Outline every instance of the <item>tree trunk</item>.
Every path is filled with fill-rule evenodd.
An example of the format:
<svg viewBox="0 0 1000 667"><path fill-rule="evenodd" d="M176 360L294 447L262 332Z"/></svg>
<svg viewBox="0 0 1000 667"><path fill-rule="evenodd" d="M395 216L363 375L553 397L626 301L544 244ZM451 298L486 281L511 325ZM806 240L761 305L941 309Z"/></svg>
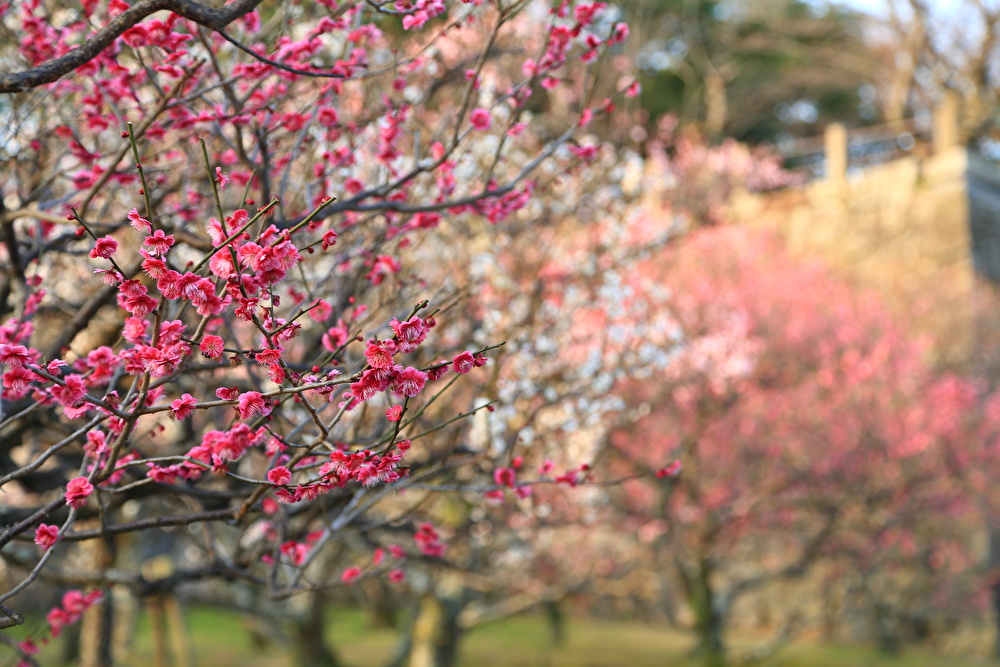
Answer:
<svg viewBox="0 0 1000 667"><path fill-rule="evenodd" d="M111 667L116 664L113 654L112 639L112 632L115 617L114 602L110 595L106 593L101 600L85 611L81 622L80 657L79 666L84 667Z"/></svg>
<svg viewBox="0 0 1000 667"><path fill-rule="evenodd" d="M893 655L898 654L901 648L901 643L899 634L893 622L893 613L889 606L878 602L873 607L874 623L873 623L876 634L877 644L880 651L889 655Z"/></svg>
<svg viewBox="0 0 1000 667"><path fill-rule="evenodd" d="M716 142L722 137L728 115L726 83L722 76L713 70L705 77L705 103L706 107L705 126L705 132L710 142Z"/></svg>
<svg viewBox="0 0 1000 667"><path fill-rule="evenodd" d="M411 633L411 641L409 659L406 663L408 667L452 667L456 662L458 643L461 631L458 622L458 613L461 608L455 601L441 598L428 591L423 597Z"/></svg>
<svg viewBox="0 0 1000 667"><path fill-rule="evenodd" d="M296 619L293 629L296 665L300 667L338 667L338 662L333 651L326 642L325 633L325 600L321 590L317 590L308 594L308 607L304 616Z"/></svg>
<svg viewBox="0 0 1000 667"><path fill-rule="evenodd" d="M555 647L560 647L565 645L566 638L565 627L565 616L562 610L559 600L553 599L546 599L543 605L549 625L551 641Z"/></svg>
<svg viewBox="0 0 1000 667"><path fill-rule="evenodd" d="M695 652L700 658L704 667L724 667L726 663L726 655L724 642L725 614L722 604L712 586L710 578L710 565L702 563L695 578L689 584L690 600L695 617L695 626L698 637L698 642Z"/></svg>
<svg viewBox="0 0 1000 667"><path fill-rule="evenodd" d="M75 624L63 629L62 638L62 649L61 651L63 664L78 664L80 661L80 624Z"/></svg>
<svg viewBox="0 0 1000 667"><path fill-rule="evenodd" d="M390 663L391 667L451 667L457 663L458 645L463 631L459 621L459 615L468 602L468 591L455 574L443 573L425 589L408 629L394 657Z"/></svg>
<svg viewBox="0 0 1000 667"><path fill-rule="evenodd" d="M118 661L120 651L113 646L113 631L116 622L115 603L109 590L105 589L104 594L100 600L84 612L80 625L80 667L113 667ZM113 539L91 540L81 545L79 553L82 561L94 571L102 573L113 567L117 555ZM77 528L98 526L96 519L86 523L80 521Z"/></svg>
<svg viewBox="0 0 1000 667"><path fill-rule="evenodd" d="M678 629L680 625L678 617L677 598L677 593L665 570L661 570L657 575L658 585L658 607L664 615L669 625L672 629Z"/></svg>
<svg viewBox="0 0 1000 667"><path fill-rule="evenodd" d="M394 629L398 627L398 605L393 593L383 579L370 579L363 583L364 599L364 604L371 627Z"/></svg>

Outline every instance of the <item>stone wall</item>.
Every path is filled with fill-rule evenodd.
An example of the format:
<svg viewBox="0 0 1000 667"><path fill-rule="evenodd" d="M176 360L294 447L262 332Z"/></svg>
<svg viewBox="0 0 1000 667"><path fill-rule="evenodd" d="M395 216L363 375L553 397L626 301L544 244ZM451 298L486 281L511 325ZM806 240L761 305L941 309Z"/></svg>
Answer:
<svg viewBox="0 0 1000 667"><path fill-rule="evenodd" d="M729 215L734 222L775 230L795 253L824 258L835 270L862 287L875 288L886 296L890 303L913 322L918 332L934 336L936 360L944 366L965 369L970 368L976 332L975 303L982 300L974 275L970 233L969 160L966 149L952 146L927 157L910 156L852 173L832 175L800 187L774 193L740 193L732 198ZM996 276L1000 278L1000 234L996 236L989 252ZM1000 189L996 190L996 205L1000 212ZM976 264L987 262L977 257Z"/></svg>

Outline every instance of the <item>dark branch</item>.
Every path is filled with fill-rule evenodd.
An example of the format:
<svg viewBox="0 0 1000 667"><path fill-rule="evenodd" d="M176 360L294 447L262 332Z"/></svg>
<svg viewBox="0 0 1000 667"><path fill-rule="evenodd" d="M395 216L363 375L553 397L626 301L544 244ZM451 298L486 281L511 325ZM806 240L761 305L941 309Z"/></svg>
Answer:
<svg viewBox="0 0 1000 667"><path fill-rule="evenodd" d="M262 0L237 0L219 9L207 7L191 0L140 0L94 34L80 46L59 57L23 71L12 73L0 73L0 93L17 93L55 81L92 60L127 30L157 11L167 10L221 34L230 23L254 10Z"/></svg>
<svg viewBox="0 0 1000 667"><path fill-rule="evenodd" d="M261 62L268 65L294 74L311 77L344 79L345 75L334 72L324 72L298 69L268 58L258 53L235 39L225 32L220 30L219 34L228 41L239 49Z"/></svg>
<svg viewBox="0 0 1000 667"><path fill-rule="evenodd" d="M44 506L40 508L28 517L16 524L6 529L0 537L0 548L1 548L30 526L47 516L66 502L63 496L59 496Z"/></svg>
<svg viewBox="0 0 1000 667"><path fill-rule="evenodd" d="M68 532L62 537L62 541L79 541L112 535L132 532L149 529L176 526L184 526L198 522L214 521L232 518L235 510L227 509L217 510L181 515L155 517L121 524L115 524L88 530Z"/></svg>

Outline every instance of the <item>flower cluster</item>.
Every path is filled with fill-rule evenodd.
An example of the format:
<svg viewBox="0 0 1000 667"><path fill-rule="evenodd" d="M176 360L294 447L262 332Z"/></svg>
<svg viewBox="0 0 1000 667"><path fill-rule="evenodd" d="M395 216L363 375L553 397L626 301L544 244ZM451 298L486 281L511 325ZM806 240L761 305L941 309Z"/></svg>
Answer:
<svg viewBox="0 0 1000 667"><path fill-rule="evenodd" d="M414 535L414 540L420 552L427 556L434 558L442 558L448 546L441 539L440 535L433 525L429 523L424 523L419 526L418 530Z"/></svg>
<svg viewBox="0 0 1000 667"><path fill-rule="evenodd" d="M64 627L77 623L87 609L99 601L103 596L103 591L98 590L85 594L77 590L70 590L63 595L61 606L53 609L48 613L47 619L52 637L58 637Z"/></svg>

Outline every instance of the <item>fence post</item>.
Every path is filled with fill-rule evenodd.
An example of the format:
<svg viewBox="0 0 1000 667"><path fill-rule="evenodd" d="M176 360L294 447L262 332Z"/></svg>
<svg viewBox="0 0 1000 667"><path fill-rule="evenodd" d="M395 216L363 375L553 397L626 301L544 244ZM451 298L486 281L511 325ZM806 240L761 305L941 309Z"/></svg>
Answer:
<svg viewBox="0 0 1000 667"><path fill-rule="evenodd" d="M953 92L947 91L941 104L933 112L933 130L932 145L935 153L940 153L959 144L958 98Z"/></svg>
<svg viewBox="0 0 1000 667"><path fill-rule="evenodd" d="M824 141L826 172L826 180L840 182L845 180L848 166L848 139L846 127L839 123L832 123L826 127L824 134Z"/></svg>

